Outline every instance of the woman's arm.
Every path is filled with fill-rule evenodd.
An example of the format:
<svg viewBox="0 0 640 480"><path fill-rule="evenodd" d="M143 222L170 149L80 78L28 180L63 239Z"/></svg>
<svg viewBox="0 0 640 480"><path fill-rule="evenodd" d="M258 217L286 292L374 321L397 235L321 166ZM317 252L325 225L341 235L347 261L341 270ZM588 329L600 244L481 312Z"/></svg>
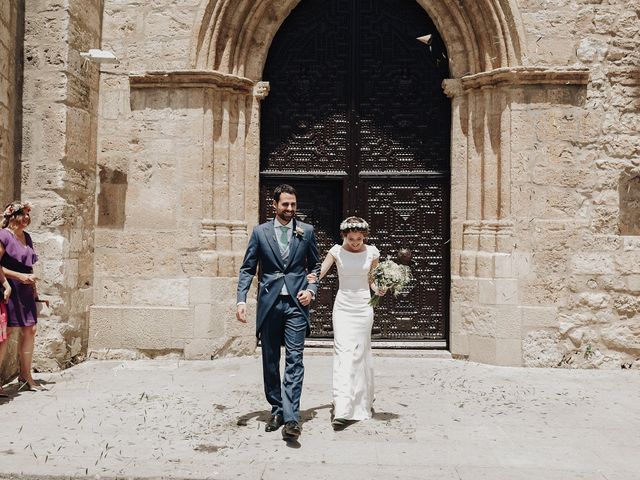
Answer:
<svg viewBox="0 0 640 480"><path fill-rule="evenodd" d="M29 274L17 272L8 269L2 266L2 276L0 277L0 281L2 281L2 278L7 277L25 284L35 284L37 277L33 274ZM0 242L0 259L4 256L5 252L5 246Z"/></svg>
<svg viewBox="0 0 640 480"><path fill-rule="evenodd" d="M37 278L35 274L31 274L16 272L8 269L2 266L2 270L5 276L11 279L16 280L22 283L27 284L35 285Z"/></svg>
<svg viewBox="0 0 640 480"><path fill-rule="evenodd" d="M312 273L306 276L309 283L315 283L324 278L335 262L335 260L332 254L328 253L321 265L320 272L320 279L317 279L316 273Z"/></svg>

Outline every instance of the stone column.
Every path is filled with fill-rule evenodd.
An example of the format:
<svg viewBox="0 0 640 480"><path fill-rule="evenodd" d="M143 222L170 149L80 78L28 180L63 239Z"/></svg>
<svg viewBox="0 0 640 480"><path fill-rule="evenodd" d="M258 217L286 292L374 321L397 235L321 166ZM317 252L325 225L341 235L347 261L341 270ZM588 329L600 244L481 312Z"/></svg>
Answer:
<svg viewBox="0 0 640 480"><path fill-rule="evenodd" d="M92 259L96 173L96 151L99 68L94 64L86 63L79 53L100 46L102 0L72 0L68 2L26 2L24 90L22 198L35 202L32 231L40 258L36 271L40 276L39 291L52 299L54 316L40 319L34 363L39 370L52 370L72 364L86 347L88 336L88 308L92 301L93 263Z"/></svg>
<svg viewBox="0 0 640 480"><path fill-rule="evenodd" d="M24 19L24 0L4 0L0 5L0 163L0 209L20 195L20 170L21 144L22 80L22 62ZM8 353L3 363L0 367L0 381L7 380L18 371L16 342L11 340Z"/></svg>
<svg viewBox="0 0 640 480"><path fill-rule="evenodd" d="M453 108L452 153L452 237L452 248L451 353L484 362L512 365L522 365L521 308L522 301L520 277L527 274L518 252L514 253L514 222L511 216L511 102L514 89L524 85L573 84L586 82L587 72L583 69L561 71L534 67L517 67L500 69L445 82L445 93L452 98ZM466 203L466 215L460 219L460 202ZM466 161L460 161L461 152L466 152ZM459 269L455 263L459 258Z"/></svg>
<svg viewBox="0 0 640 480"><path fill-rule="evenodd" d="M206 166L206 171L211 173L207 180L211 182L211 188L205 188L205 195L212 194L207 198L203 198L206 212L210 212L212 218L203 218L203 243L207 246L202 252L203 256L212 259L215 263L214 270L217 277L235 277L240 266L248 237L248 224L255 224L256 219L247 220L248 204L256 203L258 194L257 175L259 167L259 120L259 101L268 94L268 84L260 81L251 92L241 91L214 90L206 98L211 102L205 109L212 112L212 140L208 152L211 160Z"/></svg>

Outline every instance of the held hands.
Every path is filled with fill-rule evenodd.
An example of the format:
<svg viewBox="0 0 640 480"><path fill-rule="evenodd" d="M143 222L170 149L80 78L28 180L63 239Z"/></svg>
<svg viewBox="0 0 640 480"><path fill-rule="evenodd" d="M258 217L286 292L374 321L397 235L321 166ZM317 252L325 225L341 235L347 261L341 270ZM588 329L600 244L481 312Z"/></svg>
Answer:
<svg viewBox="0 0 640 480"><path fill-rule="evenodd" d="M315 284L317 281L317 276L316 274L312 272L307 275L307 282L310 284Z"/></svg>
<svg viewBox="0 0 640 480"><path fill-rule="evenodd" d="M313 298L313 296L311 292L307 290L302 291L298 292L297 297L298 300L302 306L308 306L311 302Z"/></svg>
<svg viewBox="0 0 640 480"><path fill-rule="evenodd" d="M375 283L371 283L371 288L375 294L376 295L381 297L385 295L387 293L388 289L386 288L382 288L378 287Z"/></svg>
<svg viewBox="0 0 640 480"><path fill-rule="evenodd" d="M37 280L37 276L34 274L21 274L18 279L21 283L31 285L35 285Z"/></svg>
<svg viewBox="0 0 640 480"><path fill-rule="evenodd" d="M236 315L236 319L240 322L242 323L246 323L247 322L246 317L246 304L241 304L237 305Z"/></svg>
<svg viewBox="0 0 640 480"><path fill-rule="evenodd" d="M10 297L12 291L11 287L7 281L6 284L4 286L4 291L3 300L2 298L3 303L7 303Z"/></svg>

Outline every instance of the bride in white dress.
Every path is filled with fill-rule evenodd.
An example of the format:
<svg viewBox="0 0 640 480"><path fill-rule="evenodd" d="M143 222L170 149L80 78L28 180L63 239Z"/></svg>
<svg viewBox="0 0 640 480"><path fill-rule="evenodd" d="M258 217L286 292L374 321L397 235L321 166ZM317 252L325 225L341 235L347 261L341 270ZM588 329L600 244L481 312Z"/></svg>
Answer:
<svg viewBox="0 0 640 480"><path fill-rule="evenodd" d="M358 217L350 217L341 222L340 229L343 243L334 245L329 251L321 266L320 279L324 277L333 265L337 265L339 280L339 288L334 302L333 313L334 345L333 368L333 402L334 408L332 424L335 430L343 428L351 421L371 419L374 396L373 360L371 349L371 331L373 323L373 309L368 303L371 297L370 288L380 295L386 293L369 284L369 272L377 266L380 254L377 248L364 243L369 231L369 226L366 221ZM308 281L316 281L315 275L311 274Z"/></svg>

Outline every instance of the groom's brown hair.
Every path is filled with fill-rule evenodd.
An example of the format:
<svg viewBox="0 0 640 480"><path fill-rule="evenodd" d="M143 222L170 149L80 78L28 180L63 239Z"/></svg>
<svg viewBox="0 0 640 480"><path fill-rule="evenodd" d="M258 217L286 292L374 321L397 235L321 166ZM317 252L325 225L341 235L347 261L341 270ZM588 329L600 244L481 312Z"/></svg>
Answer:
<svg viewBox="0 0 640 480"><path fill-rule="evenodd" d="M276 202L279 202L280 196L282 193L286 193L294 195L297 197L297 193L295 189L295 188L290 185L286 184L281 184L274 189L273 198Z"/></svg>

